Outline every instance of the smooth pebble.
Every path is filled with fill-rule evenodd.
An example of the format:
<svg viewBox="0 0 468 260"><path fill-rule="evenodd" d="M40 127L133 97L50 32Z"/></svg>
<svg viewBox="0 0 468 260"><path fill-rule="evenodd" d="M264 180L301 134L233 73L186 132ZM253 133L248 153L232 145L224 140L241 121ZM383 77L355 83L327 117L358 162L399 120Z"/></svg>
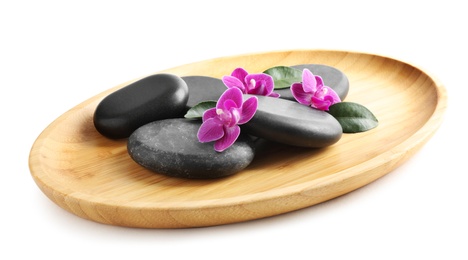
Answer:
<svg viewBox="0 0 468 260"><path fill-rule="evenodd" d="M112 139L116 139L127 138L136 129L152 121L183 116L186 110L186 105L188 98L188 88L186 82L181 78L175 75L169 74L155 74L139 80L124 87L112 93L104 98L98 105L95 111L93 120L96 129L103 135Z"/></svg>
<svg viewBox="0 0 468 260"><path fill-rule="evenodd" d="M254 144L250 136L242 134L232 146L222 152L216 152L213 146L213 142L205 143L200 143L197 137L197 133L201 123L200 120L181 119L169 119L152 122L139 128L129 137L127 149L132 159L142 166L152 171L169 176L176 177L196 179L205 179L218 178L232 175L244 169L250 164L254 157L255 153Z"/></svg>
<svg viewBox="0 0 468 260"><path fill-rule="evenodd" d="M304 147L318 148L332 145L338 141L342 135L342 128L339 122L332 116L326 112L322 111L297 103L297 102L284 99L261 96L257 96L258 100L258 108L253 118L248 122L241 126L243 131L255 136L269 140L289 145ZM252 95L244 95L246 99Z"/></svg>

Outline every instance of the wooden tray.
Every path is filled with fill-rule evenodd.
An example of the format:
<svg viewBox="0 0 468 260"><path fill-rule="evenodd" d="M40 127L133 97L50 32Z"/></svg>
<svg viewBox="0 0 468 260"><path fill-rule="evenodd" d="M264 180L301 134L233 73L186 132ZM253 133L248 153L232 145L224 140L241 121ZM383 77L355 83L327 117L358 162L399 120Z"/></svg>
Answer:
<svg viewBox="0 0 468 260"><path fill-rule="evenodd" d="M83 218L111 225L147 228L176 228L210 226L232 223L273 216L311 206L350 192L367 184L390 172L408 159L426 143L441 124L447 101L445 88L436 80L417 67L391 58L370 54L341 51L313 50L295 50L243 55L214 59L181 66L163 71L181 76L198 75L218 77L229 74L235 67L243 67L252 74L277 65L322 64L333 66L341 70L349 77L350 91L345 101L357 102L369 108L379 118L380 126L370 131L357 134L345 134L337 144L323 149L308 149L269 144L267 149L260 150L253 162L247 169L227 178L216 180L192 180L172 178L150 172L136 164L127 154L126 140L114 141L104 138L95 130L92 120L94 109L103 97L130 83L124 83L87 100L68 111L54 121L39 135L30 152L29 165L32 176L43 193L61 207Z"/></svg>

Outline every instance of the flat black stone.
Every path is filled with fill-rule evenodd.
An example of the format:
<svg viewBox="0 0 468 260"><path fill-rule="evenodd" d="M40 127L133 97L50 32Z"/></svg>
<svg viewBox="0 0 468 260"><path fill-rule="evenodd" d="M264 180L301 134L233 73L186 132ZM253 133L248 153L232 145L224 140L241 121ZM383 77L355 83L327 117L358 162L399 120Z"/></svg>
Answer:
<svg viewBox="0 0 468 260"><path fill-rule="evenodd" d="M153 121L170 118L182 117L186 110L186 105L188 98L188 88L186 82L176 75L168 74L155 74L139 80L112 93L104 98L98 105L94 114L94 124L96 129L103 135L109 138L115 139L126 138L135 130L139 127Z"/></svg>
<svg viewBox="0 0 468 260"><path fill-rule="evenodd" d="M187 109L192 107L196 105L201 102L210 100L217 101L222 94L228 89L224 84L221 79L205 76L185 76L181 78L187 83L189 93L189 97L187 103Z"/></svg>
<svg viewBox="0 0 468 260"><path fill-rule="evenodd" d="M300 65L290 66L292 67L301 70L301 71L306 68L310 70L313 74L322 77L325 85L333 89L343 101L346 97L349 91L349 81L346 75L341 71L334 67L329 66L320 64L304 64ZM291 92L290 88L283 89L278 89L273 92L279 93L281 98L295 101L295 99Z"/></svg>
<svg viewBox="0 0 468 260"><path fill-rule="evenodd" d="M142 166L154 172L174 177L201 179L207 179L224 177L237 173L249 165L254 157L254 148L253 143L249 136L241 134L238 140L230 147L222 152L216 152L213 147L214 143L200 143L197 138L197 133L201 123L201 120L191 120L180 118L156 121L143 126L132 133L128 140L127 150L132 159Z"/></svg>
<svg viewBox="0 0 468 260"><path fill-rule="evenodd" d="M257 96L258 100L258 108L253 118L241 127L243 132L265 139L289 145L304 147L318 148L329 146L337 142L342 136L342 128L339 122L332 116L326 112L322 111L297 103L297 102L279 98L274 98L262 96ZM244 95L246 99L252 95Z"/></svg>

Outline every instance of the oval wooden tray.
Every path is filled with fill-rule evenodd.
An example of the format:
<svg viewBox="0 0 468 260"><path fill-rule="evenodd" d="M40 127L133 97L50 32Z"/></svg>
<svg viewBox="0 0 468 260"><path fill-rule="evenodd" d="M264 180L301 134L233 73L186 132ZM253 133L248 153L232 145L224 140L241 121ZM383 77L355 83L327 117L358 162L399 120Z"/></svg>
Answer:
<svg viewBox="0 0 468 260"><path fill-rule="evenodd" d="M95 130L92 120L94 109L102 98L130 82L114 87L87 100L68 111L54 121L39 135L30 152L29 165L32 176L43 193L59 206L83 218L112 225L147 228L176 228L210 226L232 223L267 217L308 207L350 192L367 184L388 173L403 163L422 147L440 126L446 107L446 90L439 82L417 67L391 58L370 54L342 51L314 50L295 50L253 54L214 59L181 66L163 71L181 76L198 75L218 77L229 74L235 67L243 67L252 74L277 65L322 64L333 66L341 70L349 77L350 91L345 101L357 102L369 108L379 118L380 126L370 131L357 134L345 134L337 144L323 149L304 149L269 143L261 150L248 168L230 177L216 180L192 180L172 178L150 172L136 164L128 155L126 148L126 140L115 141L104 138Z"/></svg>

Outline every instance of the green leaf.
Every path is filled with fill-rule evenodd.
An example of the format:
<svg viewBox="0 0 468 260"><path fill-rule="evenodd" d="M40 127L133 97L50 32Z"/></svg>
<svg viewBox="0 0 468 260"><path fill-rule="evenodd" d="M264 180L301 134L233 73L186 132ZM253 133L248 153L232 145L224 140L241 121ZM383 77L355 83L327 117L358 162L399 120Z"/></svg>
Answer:
<svg viewBox="0 0 468 260"><path fill-rule="evenodd" d="M216 107L216 101L202 101L188 110L184 117L187 118L191 119L195 119L202 118L204 112L209 109L215 107Z"/></svg>
<svg viewBox="0 0 468 260"><path fill-rule="evenodd" d="M275 84L274 89L281 89L290 87L293 83L300 82L302 81L302 72L301 70L290 67L284 66L277 66L266 70L264 73L269 75L273 77L274 83Z"/></svg>
<svg viewBox="0 0 468 260"><path fill-rule="evenodd" d="M330 106L328 113L335 117L341 125L344 133L353 133L364 132L374 128L378 126L378 121L374 114L370 110L363 106L359 104L351 102L340 102Z"/></svg>

